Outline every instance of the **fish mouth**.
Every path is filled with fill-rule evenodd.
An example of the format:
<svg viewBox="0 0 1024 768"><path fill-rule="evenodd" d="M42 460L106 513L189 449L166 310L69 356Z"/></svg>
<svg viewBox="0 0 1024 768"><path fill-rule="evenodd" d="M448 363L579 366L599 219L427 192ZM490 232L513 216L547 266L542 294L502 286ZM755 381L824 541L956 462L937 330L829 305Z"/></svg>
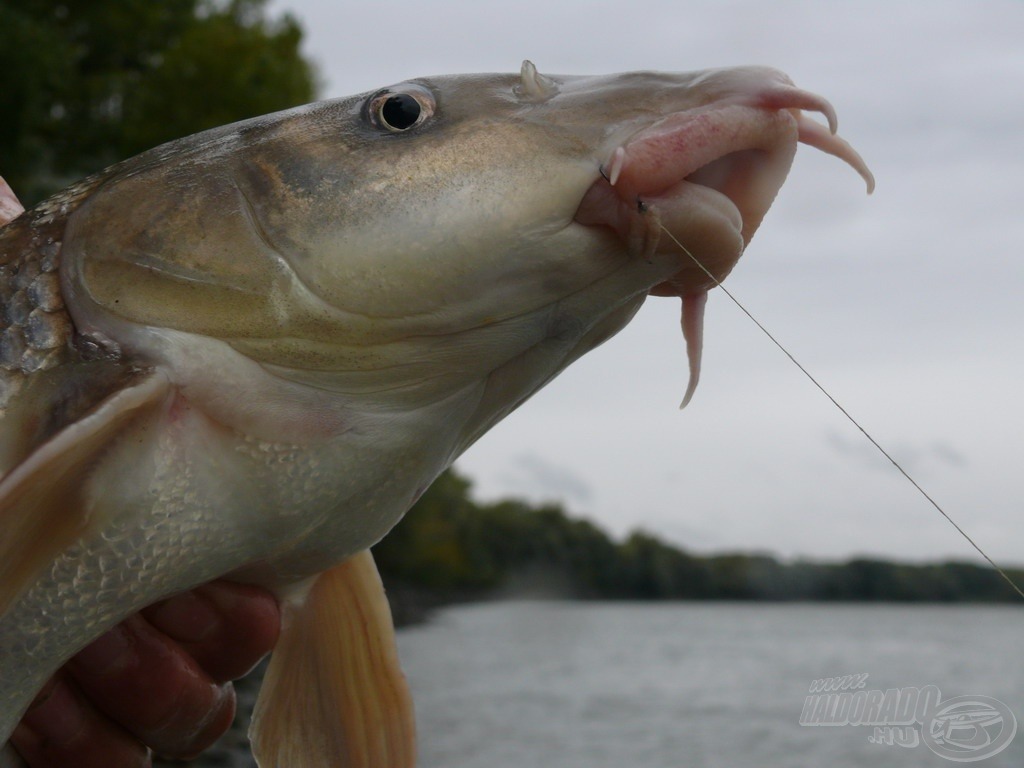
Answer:
<svg viewBox="0 0 1024 768"><path fill-rule="evenodd" d="M704 104L664 116L613 145L601 164L600 172L583 197L573 220L580 224L610 230L631 257L666 264L668 271L648 289L651 295L682 297L682 325L687 347L689 382L680 408L689 403L699 381L703 341L703 317L708 290L723 280L737 263L786 179L798 144L807 144L843 160L862 176L870 193L874 186L873 176L857 152L837 134L837 118L833 107L824 98L795 87L784 74L773 70L749 70L736 73L709 73L711 99ZM823 114L827 127L805 115L805 111Z"/></svg>
<svg viewBox="0 0 1024 768"><path fill-rule="evenodd" d="M673 253L682 257L678 271L650 289L652 295L685 296L706 291L727 276L746 248L787 177L798 143L808 144L840 158L861 174L871 191L875 182L861 157L836 134L836 112L825 98L792 86L783 74L771 72L768 82L753 84L743 81L732 93L709 104L668 115L636 131L607 151L598 176L581 200L573 220L582 225L610 229L634 258ZM827 127L805 116L804 110L822 113L828 122ZM665 229L700 262L700 267L664 234Z"/></svg>

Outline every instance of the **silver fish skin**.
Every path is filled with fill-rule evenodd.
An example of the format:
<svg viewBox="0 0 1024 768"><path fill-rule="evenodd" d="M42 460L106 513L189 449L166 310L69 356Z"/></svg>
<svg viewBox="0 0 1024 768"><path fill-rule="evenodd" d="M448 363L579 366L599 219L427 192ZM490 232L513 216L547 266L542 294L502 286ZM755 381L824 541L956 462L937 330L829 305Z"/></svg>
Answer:
<svg viewBox="0 0 1024 768"><path fill-rule="evenodd" d="M838 156L874 183L859 156L836 135L833 108L773 69L752 67L677 74L645 72L593 77L543 76L527 61L519 73L418 78L367 94L326 101L208 131L158 147L91 177L0 227L0 740L5 741L39 687L74 653L120 620L155 601L224 575L270 587L291 607L310 599L310 581L373 545L397 522L434 478L479 437L575 360L620 331L652 292L689 301L691 368L699 362L699 315L712 281L661 234L664 225L720 280L733 268L783 184L800 141ZM343 764L323 751L311 764ZM805 114L824 114L828 128Z"/></svg>

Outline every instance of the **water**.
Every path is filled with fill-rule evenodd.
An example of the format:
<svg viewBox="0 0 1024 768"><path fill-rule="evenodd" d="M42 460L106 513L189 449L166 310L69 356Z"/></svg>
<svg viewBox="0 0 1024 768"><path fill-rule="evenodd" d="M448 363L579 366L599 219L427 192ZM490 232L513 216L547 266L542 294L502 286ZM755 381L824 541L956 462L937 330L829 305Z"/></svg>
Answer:
<svg viewBox="0 0 1024 768"><path fill-rule="evenodd" d="M807 727L797 724L810 683L817 678L867 672L866 690L936 685L945 699L964 694L991 696L1007 704L1021 722L1020 732L1006 750L977 764L989 768L1024 766L1024 666L1020 640L1023 615L1020 606L986 607L587 603L523 601L469 605L442 611L431 623L399 632L399 647L416 702L422 768L660 768L828 766L832 768L950 766L959 764L932 753L924 744L911 748L869 742L874 729L867 726Z"/></svg>

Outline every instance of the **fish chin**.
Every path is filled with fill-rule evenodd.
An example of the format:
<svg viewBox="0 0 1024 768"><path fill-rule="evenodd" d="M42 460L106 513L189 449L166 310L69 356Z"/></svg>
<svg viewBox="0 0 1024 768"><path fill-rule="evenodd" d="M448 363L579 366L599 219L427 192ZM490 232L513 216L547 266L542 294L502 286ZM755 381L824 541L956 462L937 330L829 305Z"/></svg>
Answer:
<svg viewBox="0 0 1024 768"><path fill-rule="evenodd" d="M701 263L719 279L724 278L739 259L746 244L742 231L742 213L731 199L714 188L684 180L655 196L644 196L629 206L604 178L593 185L584 198L576 215L576 223L608 231L609 237L619 241L618 247L626 249L631 260L650 262L656 257L667 264L667 272L659 273L667 279L650 289L653 295L681 295L707 289L711 281L705 272L690 260L662 229L668 232L699 258Z"/></svg>

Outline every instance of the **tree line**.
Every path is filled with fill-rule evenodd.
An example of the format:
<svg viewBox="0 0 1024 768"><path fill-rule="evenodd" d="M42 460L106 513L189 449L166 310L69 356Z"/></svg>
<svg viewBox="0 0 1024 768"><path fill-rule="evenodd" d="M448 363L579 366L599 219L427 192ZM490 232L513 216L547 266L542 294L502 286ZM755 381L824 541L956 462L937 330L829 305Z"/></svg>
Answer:
<svg viewBox="0 0 1024 768"><path fill-rule="evenodd" d="M262 0L3 0L0 9L0 171L27 207L88 174L164 142L227 123L305 103L316 98L317 80L313 65L301 55L302 28L290 14L270 17Z"/></svg>
<svg viewBox="0 0 1024 768"><path fill-rule="evenodd" d="M1002 602L1020 599L1002 577L990 568L962 561L917 565L862 558L840 563L797 562L783 563L769 555L740 553L703 556L690 553L638 530L619 543L589 521L574 518L557 505L532 506L516 499L484 504L472 500L470 481L451 470L440 477L373 553L386 584L397 589L415 588L431 595L437 602L499 593L522 572L537 572L555 579L567 596L585 599L957 602ZM1010 576L1024 584L1024 570L1010 570Z"/></svg>

